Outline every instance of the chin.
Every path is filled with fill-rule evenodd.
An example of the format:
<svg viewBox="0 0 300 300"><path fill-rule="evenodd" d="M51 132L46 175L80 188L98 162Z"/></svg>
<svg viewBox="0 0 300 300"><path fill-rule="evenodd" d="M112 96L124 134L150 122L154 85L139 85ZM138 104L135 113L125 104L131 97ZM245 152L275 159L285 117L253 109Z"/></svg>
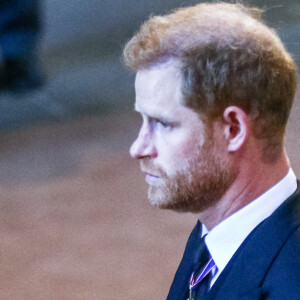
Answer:
<svg viewBox="0 0 300 300"><path fill-rule="evenodd" d="M152 206L160 208L160 209L176 211L176 212L183 213L189 212L194 213L198 213L205 209L202 204L195 205L195 198L191 198L187 199L186 197L182 197L178 195L174 195L169 191L164 191L155 187L150 186L148 192L148 198L149 202Z"/></svg>
<svg viewBox="0 0 300 300"><path fill-rule="evenodd" d="M149 203L153 206L157 207L161 207L161 206L165 205L166 199L165 194L160 191L156 188L152 186L150 186L148 190L148 197Z"/></svg>
<svg viewBox="0 0 300 300"><path fill-rule="evenodd" d="M193 190L188 193L188 190L184 190L184 187L177 189L159 188L151 186L148 191L148 198L151 205L165 210L170 210L175 211L181 213L191 213L195 214L200 213L204 211L210 207L216 204L221 198L225 192L229 185L216 185L198 186L198 188Z"/></svg>

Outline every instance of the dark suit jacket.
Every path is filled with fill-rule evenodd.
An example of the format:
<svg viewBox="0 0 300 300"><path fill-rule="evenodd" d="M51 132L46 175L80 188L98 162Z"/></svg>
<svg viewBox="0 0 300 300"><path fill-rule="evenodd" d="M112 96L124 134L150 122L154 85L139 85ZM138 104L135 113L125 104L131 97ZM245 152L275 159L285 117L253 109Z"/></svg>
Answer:
<svg viewBox="0 0 300 300"><path fill-rule="evenodd" d="M252 300L256 299L289 300L300 300L300 190L298 181L298 190L290 197L269 217L257 226L249 235L236 252L211 289L205 298L211 300ZM193 259L198 238L201 233L201 224L199 221L190 236L181 262L177 271L168 296L167 300L186 300L188 297L188 281L193 268Z"/></svg>

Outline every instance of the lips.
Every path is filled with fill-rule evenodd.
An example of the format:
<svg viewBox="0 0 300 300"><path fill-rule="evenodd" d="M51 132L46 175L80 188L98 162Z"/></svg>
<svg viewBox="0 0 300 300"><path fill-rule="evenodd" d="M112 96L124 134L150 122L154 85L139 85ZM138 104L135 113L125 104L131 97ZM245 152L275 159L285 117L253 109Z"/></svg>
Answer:
<svg viewBox="0 0 300 300"><path fill-rule="evenodd" d="M152 170L147 169L143 167L141 167L141 171L144 173L146 173L146 175L152 176L157 178L161 177L158 175L154 173L156 172L152 172Z"/></svg>
<svg viewBox="0 0 300 300"><path fill-rule="evenodd" d="M146 172L145 171L146 175L146 176L155 177L155 178L159 178L159 176Z"/></svg>
<svg viewBox="0 0 300 300"><path fill-rule="evenodd" d="M148 184L151 185L155 186L159 184L161 180L161 178L152 174L146 173L146 177L145 179Z"/></svg>
<svg viewBox="0 0 300 300"><path fill-rule="evenodd" d="M146 182L150 185L156 186L162 183L163 176L158 174L162 174L159 169L159 168L154 167L148 160L141 160L140 163L141 171L145 173L146 175L146 179L145 177Z"/></svg>

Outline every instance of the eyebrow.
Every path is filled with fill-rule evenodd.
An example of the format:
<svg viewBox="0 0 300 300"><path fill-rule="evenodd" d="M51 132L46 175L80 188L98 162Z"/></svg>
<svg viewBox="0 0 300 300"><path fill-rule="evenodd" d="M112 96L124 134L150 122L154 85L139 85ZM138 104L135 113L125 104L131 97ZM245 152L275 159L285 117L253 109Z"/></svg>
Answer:
<svg viewBox="0 0 300 300"><path fill-rule="evenodd" d="M150 114L141 112L138 108L136 104L135 106L135 111L139 113L148 117L149 118L162 121L168 123L172 123L175 121L173 120L168 116L164 115L163 115L158 112L156 113L152 113Z"/></svg>

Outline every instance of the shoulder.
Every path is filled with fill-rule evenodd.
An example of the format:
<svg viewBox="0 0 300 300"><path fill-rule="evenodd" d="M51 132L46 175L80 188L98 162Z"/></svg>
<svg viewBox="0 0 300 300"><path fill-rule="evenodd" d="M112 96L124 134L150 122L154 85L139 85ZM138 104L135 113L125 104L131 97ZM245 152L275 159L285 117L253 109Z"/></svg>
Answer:
<svg viewBox="0 0 300 300"><path fill-rule="evenodd" d="M300 295L300 226L298 226L292 234L291 234L283 245L278 254L275 258L269 270L266 275L262 284L263 290L268 291L268 296L272 299L284 299L284 297L289 297L289 299L295 299L295 295Z"/></svg>

